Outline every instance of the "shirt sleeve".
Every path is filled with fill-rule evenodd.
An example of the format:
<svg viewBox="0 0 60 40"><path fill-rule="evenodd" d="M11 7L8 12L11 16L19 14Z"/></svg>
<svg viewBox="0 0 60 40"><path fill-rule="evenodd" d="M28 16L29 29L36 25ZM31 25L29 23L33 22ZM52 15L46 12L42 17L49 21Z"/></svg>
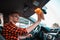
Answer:
<svg viewBox="0 0 60 40"><path fill-rule="evenodd" d="M16 31L17 34L20 35L24 35L28 34L26 28L18 28Z"/></svg>

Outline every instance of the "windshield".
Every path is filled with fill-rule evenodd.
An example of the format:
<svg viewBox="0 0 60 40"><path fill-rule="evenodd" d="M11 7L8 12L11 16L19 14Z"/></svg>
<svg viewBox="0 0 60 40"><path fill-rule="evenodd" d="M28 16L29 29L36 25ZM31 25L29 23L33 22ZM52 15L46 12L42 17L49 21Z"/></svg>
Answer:
<svg viewBox="0 0 60 40"><path fill-rule="evenodd" d="M46 14L43 15L45 16L45 20L43 20L39 23L45 26L52 28L52 26L54 23L58 23L60 25L60 11L59 10L60 10L59 6L60 7L59 3L60 4L60 0L51 0L42 9L45 9L46 10ZM37 15L35 13L28 18L28 19L25 18L21 18L22 21L19 21L22 27L22 25L28 25L23 27L26 27L32 25L33 22L36 22L37 19ZM18 22L17 25L19 24ZM29 21L28 19L30 19ZM21 24L22 22L23 24ZM32 21L34 21L32 22ZM53 5L52 4L53 4ZM24 20L23 19L24 19ZM26 20L26 21L25 21ZM31 21L32 20L32 21Z"/></svg>
<svg viewBox="0 0 60 40"><path fill-rule="evenodd" d="M59 12L60 8L60 4L59 6L60 2L60 0L51 0L41 9L45 9L47 13L48 14L44 14L45 18L45 20L42 20L41 23L47 25L47 27L53 28L52 27L52 26L54 23L58 23L60 26L60 10ZM37 20L37 15L35 14L31 16L33 19ZM52 6L52 4L53 4L53 5Z"/></svg>

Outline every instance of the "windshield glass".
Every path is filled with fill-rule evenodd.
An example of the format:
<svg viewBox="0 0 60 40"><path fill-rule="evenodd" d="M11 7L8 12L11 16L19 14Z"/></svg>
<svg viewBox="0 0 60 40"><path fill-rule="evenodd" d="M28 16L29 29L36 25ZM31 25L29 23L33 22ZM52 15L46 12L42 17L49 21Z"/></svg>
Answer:
<svg viewBox="0 0 60 40"><path fill-rule="evenodd" d="M46 12L46 14L44 14L45 20L42 20L39 25L43 25L45 27L53 28L53 25L55 23L59 24L60 25L60 13L59 10L60 10L59 6L60 7L59 4L60 4L59 0L51 0L42 9L45 9ZM36 13L29 17L30 20L26 19L26 18L23 18L23 17L20 19L20 23L24 23L20 25L21 26L24 25L23 28L29 27L28 26L32 25L32 23L37 21L37 16ZM54 4L52 5L52 4ZM31 20L33 20L31 21ZM32 21L34 21L32 22ZM25 26L26 25L26 26Z"/></svg>
<svg viewBox="0 0 60 40"><path fill-rule="evenodd" d="M47 13L48 14L44 14L45 18L45 20L42 20L41 23L48 26L48 27L52 28L52 26L55 22L56 23L60 25L60 7L59 3L60 5L60 0L51 0L41 9L45 9ZM37 15L35 14L31 16L33 19L37 20ZM53 4L53 5L52 6L52 4Z"/></svg>

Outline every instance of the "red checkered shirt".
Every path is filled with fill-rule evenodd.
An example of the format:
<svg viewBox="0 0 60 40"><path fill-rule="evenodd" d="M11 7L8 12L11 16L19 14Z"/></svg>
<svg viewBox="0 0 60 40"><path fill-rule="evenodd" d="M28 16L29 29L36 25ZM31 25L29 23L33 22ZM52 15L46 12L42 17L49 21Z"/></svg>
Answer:
<svg viewBox="0 0 60 40"><path fill-rule="evenodd" d="M27 32L25 28L19 28L15 25L11 23L13 22L8 22L10 23L5 24L3 28L2 34L3 36L6 40L18 40L18 35L23 36L21 35L27 34Z"/></svg>

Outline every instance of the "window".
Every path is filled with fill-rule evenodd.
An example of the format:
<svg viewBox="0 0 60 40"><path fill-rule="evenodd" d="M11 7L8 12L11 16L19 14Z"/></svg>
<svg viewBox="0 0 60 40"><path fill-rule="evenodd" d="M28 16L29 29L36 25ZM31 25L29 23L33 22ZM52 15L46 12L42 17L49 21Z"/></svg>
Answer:
<svg viewBox="0 0 60 40"><path fill-rule="evenodd" d="M21 18L19 19L18 23L16 23L17 26L22 28L26 28L30 26L30 24L31 26L33 22L23 17L19 17Z"/></svg>
<svg viewBox="0 0 60 40"><path fill-rule="evenodd" d="M4 14L0 13L0 26L3 26L3 15Z"/></svg>

